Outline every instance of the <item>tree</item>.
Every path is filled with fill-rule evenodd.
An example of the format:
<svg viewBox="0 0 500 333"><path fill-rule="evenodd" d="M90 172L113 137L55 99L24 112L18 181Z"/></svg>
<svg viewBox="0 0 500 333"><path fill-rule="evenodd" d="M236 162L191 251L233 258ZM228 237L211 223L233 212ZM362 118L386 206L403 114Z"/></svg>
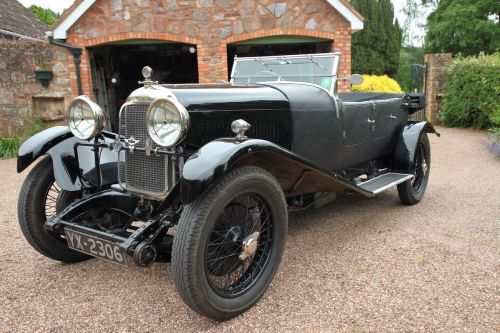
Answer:
<svg viewBox="0 0 500 333"><path fill-rule="evenodd" d="M386 44L384 49L382 53L385 54L385 74L394 77L398 70L402 37L402 32L398 20L394 21L394 8L391 0L379 0L381 5L382 11L383 24L386 31Z"/></svg>
<svg viewBox="0 0 500 333"><path fill-rule="evenodd" d="M420 89L421 85L413 81L417 80L418 81L423 79L422 76L415 78L412 74L412 66L416 64L420 64L420 65L424 63L424 51L423 47L407 46L401 48L399 68L395 77L401 87L403 91L410 92L415 84Z"/></svg>
<svg viewBox="0 0 500 333"><path fill-rule="evenodd" d="M60 15L47 8L43 8L35 5L31 5L28 9L40 19L40 20L48 25L50 25L54 24L57 19Z"/></svg>
<svg viewBox="0 0 500 333"><path fill-rule="evenodd" d="M391 0L352 0L351 3L368 21L363 30L354 34L352 38L352 62L353 72L366 74L379 75L388 74L386 75L394 76L399 65L399 57L401 41L401 30L397 21L394 21L394 9Z"/></svg>
<svg viewBox="0 0 500 333"><path fill-rule="evenodd" d="M427 30L427 35L425 43L425 48L428 53L433 53L450 52L454 55L460 53L465 56L476 55L482 52L489 54L494 52L500 50L500 27L499 23L500 7L500 2L497 0L442 0L438 1L436 10L429 15L426 26Z"/></svg>

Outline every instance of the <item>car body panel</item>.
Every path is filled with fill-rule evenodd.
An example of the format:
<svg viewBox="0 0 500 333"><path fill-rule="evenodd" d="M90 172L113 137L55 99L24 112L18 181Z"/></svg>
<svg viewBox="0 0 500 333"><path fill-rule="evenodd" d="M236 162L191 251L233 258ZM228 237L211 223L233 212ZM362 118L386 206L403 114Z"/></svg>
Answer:
<svg viewBox="0 0 500 333"><path fill-rule="evenodd" d="M191 127L185 140L187 144L200 147L213 140L230 135L230 125L233 120L244 119L252 125L247 135L253 137L272 141L290 150L292 143L292 119L288 99L278 89L261 85L219 84L213 85L207 84L205 85L165 85L175 97L189 111Z"/></svg>
<svg viewBox="0 0 500 333"><path fill-rule="evenodd" d="M341 170L389 154L395 141L398 132L407 121L408 112L401 103L401 95L393 94L370 94L371 100L342 102L322 87L312 84L296 82L267 82L260 84L235 84L231 83L212 85L165 85L173 95L189 111L191 127L184 142L198 148L211 141L228 135L231 122L237 119L242 119L253 125L247 133L248 137L272 142L331 170ZM355 98L363 97L358 94Z"/></svg>

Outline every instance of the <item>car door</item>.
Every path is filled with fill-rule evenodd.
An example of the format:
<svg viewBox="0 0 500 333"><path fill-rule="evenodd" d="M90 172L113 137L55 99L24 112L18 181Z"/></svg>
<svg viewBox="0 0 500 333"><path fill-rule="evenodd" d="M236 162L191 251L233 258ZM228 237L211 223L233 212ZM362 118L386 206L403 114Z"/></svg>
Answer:
<svg viewBox="0 0 500 333"><path fill-rule="evenodd" d="M405 115L401 108L401 98L392 98L383 100L375 101L371 109L370 118L371 135L373 140L381 139L387 137L391 139L398 126L404 119Z"/></svg>
<svg viewBox="0 0 500 333"><path fill-rule="evenodd" d="M370 102L342 102L342 137L344 146L347 147L362 144L368 142L372 138L371 129L372 131L371 120L372 110L374 103Z"/></svg>

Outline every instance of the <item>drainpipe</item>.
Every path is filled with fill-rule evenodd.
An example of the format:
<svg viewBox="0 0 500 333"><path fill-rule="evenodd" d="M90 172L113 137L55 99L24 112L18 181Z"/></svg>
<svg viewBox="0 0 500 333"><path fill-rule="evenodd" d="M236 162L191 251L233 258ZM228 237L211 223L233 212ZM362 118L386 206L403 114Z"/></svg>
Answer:
<svg viewBox="0 0 500 333"><path fill-rule="evenodd" d="M76 76L77 83L78 95L82 95L83 94L82 87L80 71L80 66L81 62L80 57L82 53L82 49L75 46L54 40L53 36L51 31L50 31L46 33L49 43L58 46L65 48L69 50L73 57L74 62L75 66Z"/></svg>

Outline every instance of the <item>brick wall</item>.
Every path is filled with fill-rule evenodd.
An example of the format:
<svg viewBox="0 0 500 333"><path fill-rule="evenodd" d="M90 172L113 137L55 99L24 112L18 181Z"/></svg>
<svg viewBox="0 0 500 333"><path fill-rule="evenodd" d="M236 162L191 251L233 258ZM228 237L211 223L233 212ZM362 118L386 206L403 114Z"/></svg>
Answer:
<svg viewBox="0 0 500 333"><path fill-rule="evenodd" d="M451 65L452 59L451 53L446 53L444 54L429 54L425 55L425 62L427 66L426 91L426 114L429 122L435 124L439 124L440 97L445 92L445 79L446 69Z"/></svg>
<svg viewBox="0 0 500 333"><path fill-rule="evenodd" d="M342 55L339 77L350 75L351 67L351 32L349 22L324 0L295 0L283 1L259 0L99 0L68 30L68 43L84 48L121 40L136 39L152 39L197 44L198 69L200 83L227 80L227 44L250 39L279 35L290 35L334 39L333 51L339 51ZM92 82L88 54L84 52L81 63L83 92L92 95ZM72 78L73 92L76 92L74 65L69 63ZM348 91L351 87L346 83L341 83L340 91Z"/></svg>
<svg viewBox="0 0 500 333"><path fill-rule="evenodd" d="M0 38L0 136L22 136L28 131L31 121L35 119L40 119L45 122L52 123L63 120L66 106L72 98L71 84L68 75L68 58L67 51L51 45L46 42L39 42L23 40ZM52 70L54 75L48 88L44 88L36 78L33 70L42 69Z"/></svg>

